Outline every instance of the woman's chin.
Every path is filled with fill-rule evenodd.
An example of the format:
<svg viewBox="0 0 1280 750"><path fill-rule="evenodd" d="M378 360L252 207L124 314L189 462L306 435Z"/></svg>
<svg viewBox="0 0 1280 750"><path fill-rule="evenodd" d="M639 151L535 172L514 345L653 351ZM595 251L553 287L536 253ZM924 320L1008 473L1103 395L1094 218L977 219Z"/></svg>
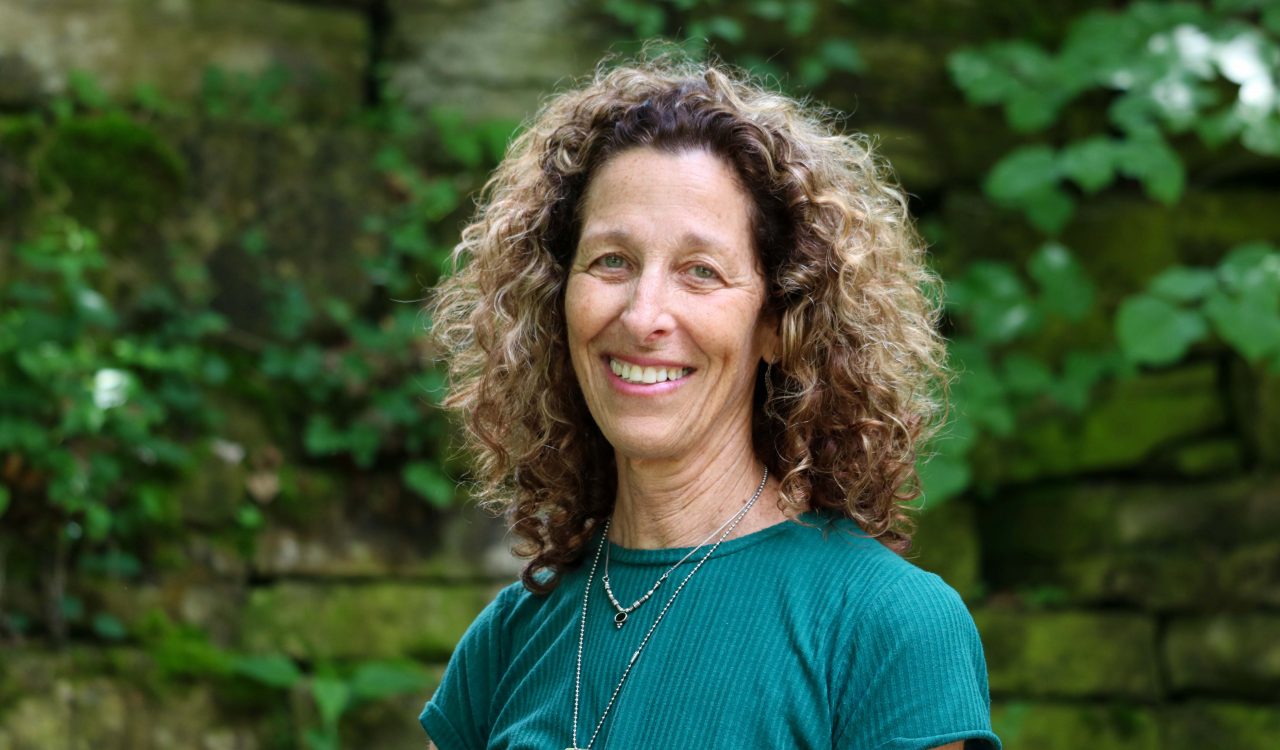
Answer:
<svg viewBox="0 0 1280 750"><path fill-rule="evenodd" d="M672 432L631 430L624 432L619 431L612 434L606 433L606 437L620 459L635 461L673 461L690 456L691 450L686 439L681 439L680 435Z"/></svg>

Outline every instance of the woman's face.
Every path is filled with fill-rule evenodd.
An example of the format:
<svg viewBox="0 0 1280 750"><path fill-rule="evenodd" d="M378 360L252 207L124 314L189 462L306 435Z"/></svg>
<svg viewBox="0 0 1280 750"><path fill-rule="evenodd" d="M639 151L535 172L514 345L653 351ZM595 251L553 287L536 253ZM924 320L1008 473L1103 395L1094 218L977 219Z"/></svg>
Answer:
<svg viewBox="0 0 1280 750"><path fill-rule="evenodd" d="M707 152L695 149L676 154L636 147L613 157L591 177L583 204L580 237L567 282L565 301L568 343L574 370L592 416L617 452L632 459L696 459L750 439L752 396L758 362L776 347L776 328L763 313L766 285L751 241L750 202L729 164Z"/></svg>

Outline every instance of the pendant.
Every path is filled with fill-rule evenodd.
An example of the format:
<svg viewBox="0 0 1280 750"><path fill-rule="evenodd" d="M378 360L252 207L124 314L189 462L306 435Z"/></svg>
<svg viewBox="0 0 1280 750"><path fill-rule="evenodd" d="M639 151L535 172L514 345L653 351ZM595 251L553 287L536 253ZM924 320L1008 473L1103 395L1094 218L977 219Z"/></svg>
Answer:
<svg viewBox="0 0 1280 750"><path fill-rule="evenodd" d="M616 628L620 629L625 622L627 618L628 614L625 612L618 612L614 618Z"/></svg>

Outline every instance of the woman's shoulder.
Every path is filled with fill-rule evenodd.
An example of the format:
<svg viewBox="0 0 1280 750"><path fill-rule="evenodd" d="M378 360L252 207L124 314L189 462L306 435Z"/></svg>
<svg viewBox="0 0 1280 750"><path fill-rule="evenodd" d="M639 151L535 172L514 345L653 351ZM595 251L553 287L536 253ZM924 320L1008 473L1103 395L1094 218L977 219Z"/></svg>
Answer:
<svg viewBox="0 0 1280 750"><path fill-rule="evenodd" d="M865 533L852 519L809 513L800 518L805 524L796 523L784 540L788 556L801 563L795 567L809 572L821 570L820 582L843 609L893 619L906 618L940 608L951 609L964 606L957 592L940 577L921 568Z"/></svg>

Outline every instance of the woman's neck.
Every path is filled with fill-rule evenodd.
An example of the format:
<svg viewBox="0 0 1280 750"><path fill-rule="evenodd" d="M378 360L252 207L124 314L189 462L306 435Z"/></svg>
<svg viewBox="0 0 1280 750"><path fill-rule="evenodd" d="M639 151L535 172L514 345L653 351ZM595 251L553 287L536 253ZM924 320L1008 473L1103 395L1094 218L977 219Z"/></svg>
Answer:
<svg viewBox="0 0 1280 750"><path fill-rule="evenodd" d="M703 461L661 462L633 461L618 455L618 492L609 533L611 541L628 548L649 549L696 546L741 510L759 486L765 467L747 449L730 456L715 456ZM730 538L735 538L786 520L788 516L777 508L778 483L771 475L760 496L732 532Z"/></svg>

